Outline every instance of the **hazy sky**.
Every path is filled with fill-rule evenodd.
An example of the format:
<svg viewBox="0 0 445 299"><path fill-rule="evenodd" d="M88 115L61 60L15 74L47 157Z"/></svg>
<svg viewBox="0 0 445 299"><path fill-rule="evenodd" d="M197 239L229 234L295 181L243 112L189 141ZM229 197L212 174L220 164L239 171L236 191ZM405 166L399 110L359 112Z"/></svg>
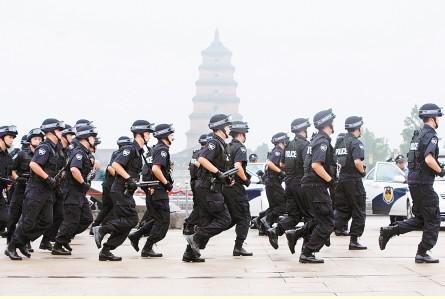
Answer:
<svg viewBox="0 0 445 299"><path fill-rule="evenodd" d="M222 42L233 52L232 64L236 67L235 78L239 84L237 93L241 100L241 112L252 128L247 146L253 148L263 141L269 142L271 135L278 131L289 131L290 122L297 117L312 117L317 111L331 107L337 115L336 132L342 131L345 117L355 114L364 116L366 126L380 136L386 136L393 147L398 147L404 118L414 104L432 100L442 105L445 99L445 1L331 1L233 1L227 0L179 1L78 1L0 0L0 79L1 123L18 125L20 134L39 125L45 117L56 117L71 123L80 117L94 120L102 137L104 147L112 147L117 137L127 133L133 119L143 118L153 122L174 123L177 133L173 152L185 148L185 133L189 128L189 120L202 51L212 41L215 28L219 29ZM445 119L439 133L444 133Z"/></svg>

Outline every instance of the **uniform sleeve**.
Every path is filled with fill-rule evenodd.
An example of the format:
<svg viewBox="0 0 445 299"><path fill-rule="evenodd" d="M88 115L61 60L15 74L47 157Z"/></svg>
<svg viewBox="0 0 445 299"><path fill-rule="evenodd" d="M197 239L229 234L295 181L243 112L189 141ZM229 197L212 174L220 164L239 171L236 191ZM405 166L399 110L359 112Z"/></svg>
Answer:
<svg viewBox="0 0 445 299"><path fill-rule="evenodd" d="M131 158L134 154L134 150L129 146L130 147L126 147L121 151L117 154L115 160L112 162L116 162L119 164L124 167L128 164Z"/></svg>
<svg viewBox="0 0 445 299"><path fill-rule="evenodd" d="M247 151L245 147L244 146L240 146L234 154L233 161L236 162L247 162Z"/></svg>
<svg viewBox="0 0 445 299"><path fill-rule="evenodd" d="M357 160L358 159L363 161L365 157L364 147L362 143L358 140L357 141L351 144L351 152L353 160Z"/></svg>
<svg viewBox="0 0 445 299"><path fill-rule="evenodd" d="M111 165L114 161L118 153L118 151L116 151L112 153L108 166L112 166Z"/></svg>
<svg viewBox="0 0 445 299"><path fill-rule="evenodd" d="M77 153L73 153L74 155L74 157L71 157L70 168L73 167L78 168L80 171L83 167L83 161L86 157L80 153L79 152Z"/></svg>
<svg viewBox="0 0 445 299"><path fill-rule="evenodd" d="M200 157L206 158L207 160L214 161L218 155L218 150L219 146L215 140L210 140L204 148L200 151L199 156Z"/></svg>
<svg viewBox="0 0 445 299"><path fill-rule="evenodd" d="M37 148L34 155L32 159L32 161L38 164L42 167L46 164L50 156L49 148L46 146L41 146Z"/></svg>
<svg viewBox="0 0 445 299"><path fill-rule="evenodd" d="M328 151L329 145L325 142L323 142L313 148L312 149L312 162L318 162L325 163L326 161L327 149Z"/></svg>
<svg viewBox="0 0 445 299"><path fill-rule="evenodd" d="M282 162L283 156L280 150L274 149L271 153L269 160L277 166L279 167L281 160Z"/></svg>
<svg viewBox="0 0 445 299"><path fill-rule="evenodd" d="M17 170L20 164L22 157L22 156L21 152L18 152L17 154L13 156L11 166L11 170Z"/></svg>
<svg viewBox="0 0 445 299"><path fill-rule="evenodd" d="M438 146L438 137L436 136L434 136L428 144L425 151L425 157L429 155L430 154L435 154Z"/></svg>
<svg viewBox="0 0 445 299"><path fill-rule="evenodd" d="M168 153L165 149L161 148L160 149L156 149L153 153L153 165L157 165L161 166L168 167L167 163Z"/></svg>

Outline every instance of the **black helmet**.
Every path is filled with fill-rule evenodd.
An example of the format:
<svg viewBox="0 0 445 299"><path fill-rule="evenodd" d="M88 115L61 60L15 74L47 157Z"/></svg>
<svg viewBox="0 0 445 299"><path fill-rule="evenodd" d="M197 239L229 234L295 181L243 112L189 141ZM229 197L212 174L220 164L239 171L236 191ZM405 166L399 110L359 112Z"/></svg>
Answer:
<svg viewBox="0 0 445 299"><path fill-rule="evenodd" d="M167 137L175 132L174 128L173 128L172 124L160 124L155 127L154 134L153 134L155 138L160 139L166 138Z"/></svg>
<svg viewBox="0 0 445 299"><path fill-rule="evenodd" d="M117 145L120 147L121 146L128 145L132 143L132 139L130 137L124 136L120 136L122 137L119 137L117 141Z"/></svg>
<svg viewBox="0 0 445 299"><path fill-rule="evenodd" d="M29 135L23 135L21 139L21 144L22 146L29 145L28 136Z"/></svg>
<svg viewBox="0 0 445 299"><path fill-rule="evenodd" d="M231 125L231 130L230 134L233 135L232 133L242 133L244 134L249 132L249 127L247 122L237 121L233 121Z"/></svg>
<svg viewBox="0 0 445 299"><path fill-rule="evenodd" d="M86 139L90 137L91 136L96 137L98 133L96 128L90 125L82 125L84 126L79 126L76 131L76 138L80 140L81 139Z"/></svg>
<svg viewBox="0 0 445 299"><path fill-rule="evenodd" d="M360 128L362 125L363 127L363 118L358 116L349 116L345 121L345 129L348 130L352 130Z"/></svg>
<svg viewBox="0 0 445 299"><path fill-rule="evenodd" d="M199 137L198 141L203 147L207 142L208 138L208 134L203 134Z"/></svg>
<svg viewBox="0 0 445 299"><path fill-rule="evenodd" d="M402 162L406 162L406 161L405 157L401 154L400 154L396 156L395 161L397 163Z"/></svg>
<svg viewBox="0 0 445 299"><path fill-rule="evenodd" d="M65 127L62 131L62 136L64 136L64 137L68 135L76 135L76 131L74 127L73 129L70 125L66 124L65 123Z"/></svg>
<svg viewBox="0 0 445 299"><path fill-rule="evenodd" d="M227 125L231 125L232 122L231 117L230 115L221 114L217 114L211 117L209 122L208 127L212 130L224 129Z"/></svg>
<svg viewBox="0 0 445 299"><path fill-rule="evenodd" d="M27 142L30 142L33 137L41 137L43 139L45 136L43 132L40 128L36 128L31 130L30 130L27 136Z"/></svg>
<svg viewBox="0 0 445 299"><path fill-rule="evenodd" d="M145 120L136 120L132 125L130 129L132 133L141 134L145 132L150 132L151 134L154 130L154 124L151 123Z"/></svg>
<svg viewBox="0 0 445 299"><path fill-rule="evenodd" d="M314 116L313 121L315 128L320 129L328 125L331 125L336 116L333 114L332 109L327 109L329 110L324 110L319 112Z"/></svg>
<svg viewBox="0 0 445 299"><path fill-rule="evenodd" d="M436 104L428 103L423 105L422 105L419 110L419 118L423 119L428 118L442 117L444 115L443 114L440 107L439 108Z"/></svg>
<svg viewBox="0 0 445 299"><path fill-rule="evenodd" d="M63 121L60 121L54 118L48 118L43 121L41 126L40 127L40 128L44 133L53 132L58 129L62 131L65 127L65 125Z"/></svg>
<svg viewBox="0 0 445 299"><path fill-rule="evenodd" d="M258 158L257 154L253 153L249 155L249 161L257 161L258 159Z"/></svg>
<svg viewBox="0 0 445 299"><path fill-rule="evenodd" d="M87 125L91 126L93 121L90 121L86 119L81 119L77 120L74 127L77 129L78 127Z"/></svg>
<svg viewBox="0 0 445 299"><path fill-rule="evenodd" d="M288 135L284 132L279 132L272 136L271 142L275 145L279 144L280 143L286 143L290 140L289 139Z"/></svg>
<svg viewBox="0 0 445 299"><path fill-rule="evenodd" d="M15 138L18 134L17 127L13 125L9 126L1 126L0 129L0 138L2 138L6 136L11 136Z"/></svg>
<svg viewBox="0 0 445 299"><path fill-rule="evenodd" d="M295 133L299 131L304 130L311 126L309 119L301 118L296 118L291 124L291 132Z"/></svg>

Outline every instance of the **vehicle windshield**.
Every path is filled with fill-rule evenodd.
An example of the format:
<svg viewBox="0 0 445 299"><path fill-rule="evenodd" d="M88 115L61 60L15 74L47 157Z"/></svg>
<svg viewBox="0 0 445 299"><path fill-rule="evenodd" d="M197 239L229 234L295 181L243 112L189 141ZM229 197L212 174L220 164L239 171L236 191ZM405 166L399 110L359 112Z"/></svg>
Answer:
<svg viewBox="0 0 445 299"><path fill-rule="evenodd" d="M252 173L256 175L259 170L264 171L265 164L263 163L251 163L247 165L247 170Z"/></svg>
<svg viewBox="0 0 445 299"><path fill-rule="evenodd" d="M388 163L382 163L378 165L378 166L376 174L376 181L391 182L393 181L396 176L404 176L403 172L396 166L394 164Z"/></svg>

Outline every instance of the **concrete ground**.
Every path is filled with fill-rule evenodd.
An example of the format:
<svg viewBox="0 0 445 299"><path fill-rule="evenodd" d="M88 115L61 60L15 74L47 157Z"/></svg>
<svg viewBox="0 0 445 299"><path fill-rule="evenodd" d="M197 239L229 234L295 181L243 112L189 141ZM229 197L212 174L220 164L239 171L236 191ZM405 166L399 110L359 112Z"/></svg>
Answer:
<svg viewBox="0 0 445 299"><path fill-rule="evenodd" d="M330 248L323 248L318 256L325 258L325 264L317 265L299 264L297 255L290 255L284 236L280 240L280 247L277 251L271 248L266 237L259 237L256 230L251 230L246 247L254 252L254 257L234 258L231 254L235 231L230 230L211 240L203 255L207 263L191 264L180 262L186 244L180 230L170 230L165 240L160 243L156 250L163 252L165 257L157 259L143 259L135 252L127 241L114 252L125 259L121 262L99 262L97 249L92 238L86 232L76 238L72 245L74 251L71 257L55 257L48 253L37 249L31 258L13 262L2 254L0 258L0 295L445 295L445 239L439 237L439 241L433 252L434 256L441 258L441 264L427 265L414 263L414 255L422 232L414 232L393 238L385 251L380 251L377 243L379 227L388 223L387 217L368 217L366 231L362 241L370 249L360 252L347 250L349 238L332 236ZM5 246L5 239L0 239L0 246L2 253ZM34 241L33 247L37 248L39 243Z"/></svg>

